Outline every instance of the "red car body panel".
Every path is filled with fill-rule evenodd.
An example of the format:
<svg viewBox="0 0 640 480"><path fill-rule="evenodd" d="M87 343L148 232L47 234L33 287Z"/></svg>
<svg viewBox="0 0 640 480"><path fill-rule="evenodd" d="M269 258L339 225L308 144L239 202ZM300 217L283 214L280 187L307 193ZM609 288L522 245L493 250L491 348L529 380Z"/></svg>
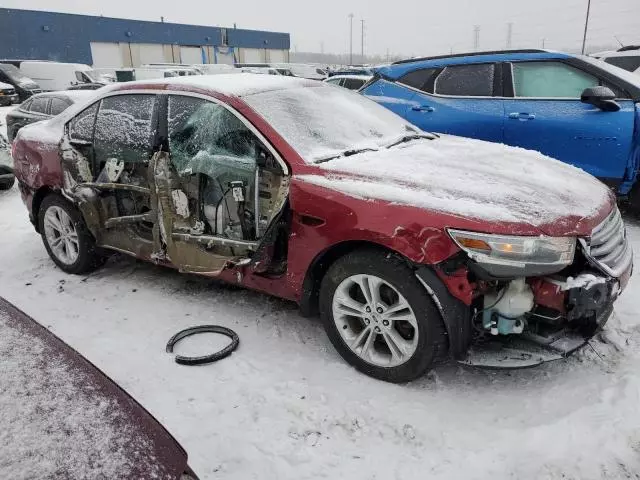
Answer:
<svg viewBox="0 0 640 480"><path fill-rule="evenodd" d="M557 222L536 226L530 224L480 220L411 206L358 198L307 183L297 178L301 175L328 175L318 166L308 164L270 125L265 119L246 104L241 98L185 84L138 83L118 85L114 91L147 90L192 92L215 98L233 107L258 129L280 155L290 169L291 180L289 200L293 215L288 253L287 272L280 278L268 278L254 274L250 266L233 266L222 271L219 276L223 279L244 286L298 302L302 299L304 281L314 260L333 247L349 242L368 242L395 251L417 264L432 265L439 263L460 251L445 231L447 227L490 233L535 236L543 234L551 236L589 236L594 227L603 221L611 211L616 200L612 193L608 203L602 205L597 213L589 218L570 215ZM62 174L57 146L19 138L14 146L16 175L22 187L22 196L33 217L32 201L34 193L43 187L60 189L62 185ZM465 269L451 275L438 274L453 296L469 305L473 296L473 286L468 283Z"/></svg>

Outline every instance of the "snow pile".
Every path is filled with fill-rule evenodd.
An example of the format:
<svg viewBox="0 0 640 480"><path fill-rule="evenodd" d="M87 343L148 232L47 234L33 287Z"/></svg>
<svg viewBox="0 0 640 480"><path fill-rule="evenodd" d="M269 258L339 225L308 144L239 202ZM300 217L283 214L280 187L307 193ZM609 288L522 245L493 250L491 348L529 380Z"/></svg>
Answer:
<svg viewBox="0 0 640 480"><path fill-rule="evenodd" d="M591 217L610 200L609 190L595 178L574 167L549 158L537 152L486 142L450 136L444 136L435 140L418 140L387 149L339 158L319 165L328 175L300 175L298 179L360 198L377 199L480 219L520 222L541 226L566 216Z"/></svg>
<svg viewBox="0 0 640 480"><path fill-rule="evenodd" d="M144 464L156 479L172 478L155 459L151 442L134 432L131 419L124 414L115 400L104 396L91 378L83 372L69 367L63 356L11 320L4 311L0 311L0 439L0 477L7 479L119 479L130 478L133 466Z"/></svg>

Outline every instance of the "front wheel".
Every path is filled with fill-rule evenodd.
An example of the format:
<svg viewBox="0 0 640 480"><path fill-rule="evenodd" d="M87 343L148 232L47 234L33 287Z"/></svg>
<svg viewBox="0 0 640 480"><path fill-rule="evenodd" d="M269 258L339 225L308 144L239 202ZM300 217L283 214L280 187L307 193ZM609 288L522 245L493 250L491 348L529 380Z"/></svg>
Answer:
<svg viewBox="0 0 640 480"><path fill-rule="evenodd" d="M434 361L446 353L446 335L442 317L425 289L416 278L412 269L398 257L374 250L359 250L343 257L335 262L324 277L320 293L320 313L327 333L333 345L345 360L359 370L375 378L396 383L408 382L421 376L429 370Z"/></svg>
<svg viewBox="0 0 640 480"><path fill-rule="evenodd" d="M46 249L49 255L59 268L68 273L75 274L81 274L93 270L102 264L104 259L96 249L95 242L87 228L80 212L67 200L57 195L49 195L43 201L38 215L39 229Z"/></svg>

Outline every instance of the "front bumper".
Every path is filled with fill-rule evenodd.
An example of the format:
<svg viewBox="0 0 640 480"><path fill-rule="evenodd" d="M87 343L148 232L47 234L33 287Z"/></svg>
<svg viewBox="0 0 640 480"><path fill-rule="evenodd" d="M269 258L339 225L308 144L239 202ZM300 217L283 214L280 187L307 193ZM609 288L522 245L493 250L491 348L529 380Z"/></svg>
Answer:
<svg viewBox="0 0 640 480"><path fill-rule="evenodd" d="M19 98L18 94L13 94L11 95L0 95L0 105L3 106L8 106L10 105L19 103Z"/></svg>

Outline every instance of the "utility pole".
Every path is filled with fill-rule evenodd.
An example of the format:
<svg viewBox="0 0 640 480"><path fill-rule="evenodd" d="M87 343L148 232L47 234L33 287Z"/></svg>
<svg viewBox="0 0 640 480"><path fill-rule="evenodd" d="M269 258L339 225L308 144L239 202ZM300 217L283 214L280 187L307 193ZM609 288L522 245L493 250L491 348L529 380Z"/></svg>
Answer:
<svg viewBox="0 0 640 480"><path fill-rule="evenodd" d="M512 21L507 24L507 35L506 48L511 50L512 46L513 26L513 25Z"/></svg>
<svg viewBox="0 0 640 480"><path fill-rule="evenodd" d="M474 29L474 50L477 51L479 50L480 42L480 26L475 24Z"/></svg>
<svg viewBox="0 0 640 480"><path fill-rule="evenodd" d="M354 14L350 13L348 17L349 17L350 23L350 49L349 62L351 66L353 63L353 22Z"/></svg>
<svg viewBox="0 0 640 480"><path fill-rule="evenodd" d="M590 10L591 0L588 0L587 10L585 24L583 40L582 45L582 53L584 56L586 48L586 43L590 14Z"/></svg>
<svg viewBox="0 0 640 480"><path fill-rule="evenodd" d="M542 49L545 49L546 43L546 38L543 38L542 41Z"/></svg>
<svg viewBox="0 0 640 480"><path fill-rule="evenodd" d="M361 56L362 58L361 63L365 64L364 59L364 42L365 24L365 20L363 19L361 19Z"/></svg>

